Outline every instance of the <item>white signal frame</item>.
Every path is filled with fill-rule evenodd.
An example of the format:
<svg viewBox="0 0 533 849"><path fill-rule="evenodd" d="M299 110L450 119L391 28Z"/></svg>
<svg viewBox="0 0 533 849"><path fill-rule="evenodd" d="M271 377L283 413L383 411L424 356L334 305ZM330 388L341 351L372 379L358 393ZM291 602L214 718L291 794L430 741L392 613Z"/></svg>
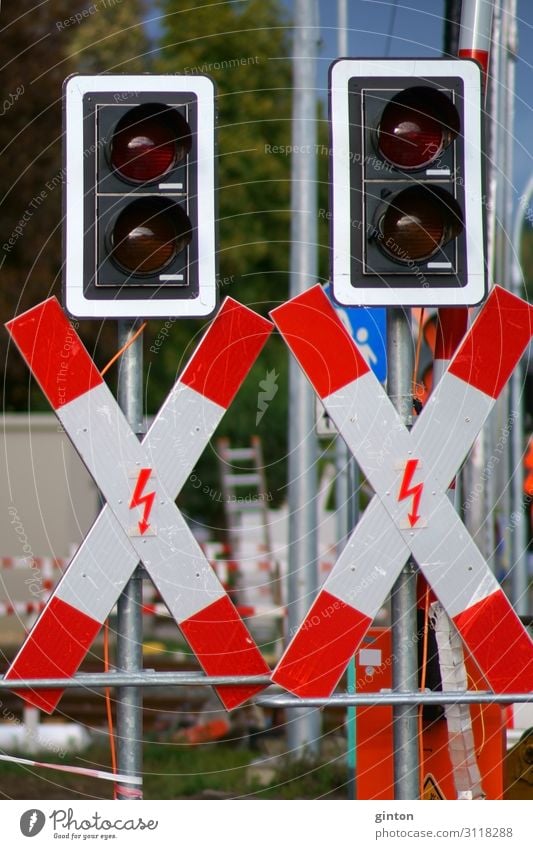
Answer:
<svg viewBox="0 0 533 849"><path fill-rule="evenodd" d="M200 317L212 314L217 304L216 265L215 164L215 88L211 78L204 75L144 75L75 75L66 81L65 90L65 174L65 256L64 285L66 308L72 315L82 318L119 318L136 317L155 318L178 317ZM83 97L91 92L139 94L153 92L173 94L183 91L197 95L198 113L197 145L198 149L198 295L189 299L145 299L95 300L86 298L84 292L84 222L83 211L85 154L83 136Z"/></svg>
<svg viewBox="0 0 533 849"><path fill-rule="evenodd" d="M481 102L481 69L473 60L383 59L358 59L342 58L333 63L330 69L330 105L332 172L332 277L334 298L340 304L350 306L452 306L479 304L487 295L486 282L483 215ZM386 78L389 82L396 77L426 79L457 77L462 79L464 87L464 174L467 283L462 287L415 286L406 288L352 286L351 281L351 207L349 97L349 80L355 77Z"/></svg>

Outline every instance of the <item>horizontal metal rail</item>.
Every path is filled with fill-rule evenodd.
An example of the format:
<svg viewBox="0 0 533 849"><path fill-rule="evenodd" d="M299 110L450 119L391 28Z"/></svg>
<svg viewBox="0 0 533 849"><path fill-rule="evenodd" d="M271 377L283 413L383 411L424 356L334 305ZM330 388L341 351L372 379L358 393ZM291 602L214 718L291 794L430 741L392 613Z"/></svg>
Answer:
<svg viewBox="0 0 533 849"><path fill-rule="evenodd" d="M80 673L68 679L63 678L7 680L0 678L0 690L51 689L57 688L64 689L84 688L95 689L110 687L210 686L271 685L269 676L206 676L200 672L151 671L146 670L141 673L110 672L104 673ZM469 704L493 703L504 704L533 702L533 693L511 693L499 694L489 691L431 692L401 692L384 689L374 693L336 693L327 698L309 698L302 699L284 692L256 697L253 701L261 706L280 707L336 707L380 705Z"/></svg>

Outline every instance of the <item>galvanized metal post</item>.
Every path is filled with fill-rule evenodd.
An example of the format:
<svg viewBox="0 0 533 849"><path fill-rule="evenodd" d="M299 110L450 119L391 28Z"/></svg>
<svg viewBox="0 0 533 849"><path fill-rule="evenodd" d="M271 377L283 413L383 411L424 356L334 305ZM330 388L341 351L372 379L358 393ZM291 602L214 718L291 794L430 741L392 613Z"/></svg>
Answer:
<svg viewBox="0 0 533 849"><path fill-rule="evenodd" d="M499 169L502 176L501 199L501 209L498 215L500 237L497 273L494 280L513 290L513 264L511 235L513 231L513 164L516 39L516 0L507 0L500 11L502 17L500 49L501 78L499 83L503 90L501 101L501 117L498 121L501 125L501 147ZM520 398L516 396L517 385L515 375L520 376L521 369L517 367L499 401L498 444L504 444L503 460L498 468L500 474L498 480L499 487L498 495L503 505L502 515L504 519L502 523L503 553L501 557L504 566L513 571L518 547L516 537L517 528L514 524L514 518L521 509L522 500L515 502L516 488L512 483L516 471L520 478L521 452L516 458L514 449L522 437L523 424Z"/></svg>
<svg viewBox="0 0 533 849"><path fill-rule="evenodd" d="M527 521L524 509L524 475L523 456L525 447L524 437L523 384L525 375L523 362L518 364L510 379L510 404L511 414L516 416L511 433L512 513L511 562L512 601L516 611L521 615L529 615L528 565L527 560ZM519 296L523 296L524 282L520 261L522 232L524 224L533 207L533 176L521 197L513 228L513 252L512 291Z"/></svg>
<svg viewBox="0 0 533 849"><path fill-rule="evenodd" d="M358 468L342 437L338 436L336 442L337 479L336 488L337 534L337 556L339 556L347 541L350 532L357 522L357 507L358 489L357 484ZM348 799L356 799L355 771L356 767L356 710L351 705L347 710L346 724L347 728L347 782L346 787ZM339 57L345 57L349 55L348 38L348 0L337 0L337 53ZM355 672L355 658L351 658L347 672L349 693L355 692L356 677Z"/></svg>
<svg viewBox="0 0 533 849"><path fill-rule="evenodd" d="M137 672L142 669L142 584L141 567L139 566L119 598L117 606L117 669L129 672ZM142 687L117 688L117 757L119 774L140 776L142 769ZM142 406L143 364L142 333L124 352L121 358L118 381L118 402L134 432L140 436L145 430ZM118 323L119 349L127 344L135 330L135 322L124 320ZM127 800L143 798L141 788L132 790L131 786L117 785L117 799Z"/></svg>
<svg viewBox="0 0 533 849"><path fill-rule="evenodd" d="M462 474L465 510L464 517L465 523L488 563L493 567L494 543L494 530L492 520L495 481L493 475L484 474L496 440L493 419L491 419L477 438ZM484 74L485 101L490 104L487 114L492 116L497 113L499 92L493 82L498 76L499 55L497 50L491 55L493 28L494 3L489 0L462 0L458 54L460 58L473 58L481 64ZM497 121L490 121L487 125L488 150L487 155L487 193L489 200L486 207L487 235L487 247L489 276L493 273L496 244L496 206L497 174L493 164L497 145ZM495 31L499 31L499 16L495 22ZM492 76L488 77L489 60Z"/></svg>
<svg viewBox="0 0 533 849"><path fill-rule="evenodd" d="M316 131L317 119L316 60L318 36L318 12L316 0L296 0L294 11L293 81L291 207L292 211L290 293L293 298L317 281L317 170ZM318 561L316 500L317 490L317 441L314 428L315 410L315 395L292 356L289 367L289 396L291 400L291 413L289 417L289 476L288 491L289 515L288 629L291 636L303 620L317 590L318 582ZM320 733L320 714L317 710L290 711L287 728L288 747L293 757L317 753Z"/></svg>
<svg viewBox="0 0 533 849"><path fill-rule="evenodd" d="M391 596L391 620L393 660L393 691L418 691L418 676L416 591L417 571L413 561L409 561L394 585ZM400 308L389 309L387 336L388 393L402 420L409 427L412 423L412 396L413 346L409 314ZM419 799L418 707L414 705L395 706L393 713L394 765L395 800Z"/></svg>
<svg viewBox="0 0 533 849"><path fill-rule="evenodd" d="M348 4L347 0L337 0L337 52L339 57L348 57Z"/></svg>
<svg viewBox="0 0 533 849"><path fill-rule="evenodd" d="M529 613L527 562L527 537L523 487L524 473L523 461L524 437L523 383L524 375L523 363L519 363L510 378L508 390L507 420L511 429L511 434L508 457L509 474L505 484L510 482L509 493L510 508L507 515L509 520L508 538L510 554L509 563L511 572L512 600L516 611L523 616ZM503 225L506 249L505 253L504 284L519 296L523 295L523 283L519 260L521 228L532 196L531 185L520 203L519 212L513 224L513 185L511 177L513 170L513 147L515 80L515 70L517 50L516 0L509 0L502 10L504 23L503 27L502 60L505 67L505 112L503 120L504 127L505 159L504 168L505 188ZM512 243L508 242L511 231L513 235Z"/></svg>

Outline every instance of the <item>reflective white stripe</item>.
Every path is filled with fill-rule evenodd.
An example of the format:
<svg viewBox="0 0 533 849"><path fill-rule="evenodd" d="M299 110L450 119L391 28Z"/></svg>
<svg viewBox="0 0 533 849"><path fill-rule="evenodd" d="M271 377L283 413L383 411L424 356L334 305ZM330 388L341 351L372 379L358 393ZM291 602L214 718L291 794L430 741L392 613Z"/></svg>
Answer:
<svg viewBox="0 0 533 849"><path fill-rule="evenodd" d="M212 401L186 385L178 382L168 396L155 419L143 444L149 456L151 465L156 467L160 478L166 490L175 497L182 488L226 411L225 408Z"/></svg>
<svg viewBox="0 0 533 849"><path fill-rule="evenodd" d="M227 594L223 588L174 503L174 496L168 495L155 467L145 491L157 493L148 519L155 533L132 537L131 532L142 516L142 506L133 509L129 508L137 474L143 468L152 468L150 457L132 431L106 384L101 384L89 392L60 408L56 413L105 497L117 520L117 537L122 526L138 558L142 561L178 624ZM105 556L105 552L95 551L94 558Z"/></svg>
<svg viewBox="0 0 533 849"><path fill-rule="evenodd" d="M496 591L500 590L500 586L446 495L442 495L438 500L434 515L430 516L432 534L414 533L411 544L413 554L428 581L451 618Z"/></svg>
<svg viewBox="0 0 533 849"><path fill-rule="evenodd" d="M379 474L384 469L393 467L395 459L400 455L407 457L412 445L408 431L404 426L385 391L373 373L370 371L323 399L324 406L353 454L364 468L367 475Z"/></svg>
<svg viewBox="0 0 533 849"><path fill-rule="evenodd" d="M434 478L443 489L449 486L461 464L470 450L473 442L495 404L495 399L446 371L424 407L424 411L417 419L411 432L412 438L416 445L416 453L420 455L427 468L432 468Z"/></svg>
<svg viewBox="0 0 533 849"><path fill-rule="evenodd" d="M110 508L106 506L80 546L67 571L56 588L54 595L100 623L104 622L134 570L139 560L138 555L126 538L122 529Z"/></svg>
<svg viewBox="0 0 533 849"><path fill-rule="evenodd" d="M366 509L322 588L351 606L373 619L382 605L394 582L409 556L410 550L401 537L378 498L374 497Z"/></svg>

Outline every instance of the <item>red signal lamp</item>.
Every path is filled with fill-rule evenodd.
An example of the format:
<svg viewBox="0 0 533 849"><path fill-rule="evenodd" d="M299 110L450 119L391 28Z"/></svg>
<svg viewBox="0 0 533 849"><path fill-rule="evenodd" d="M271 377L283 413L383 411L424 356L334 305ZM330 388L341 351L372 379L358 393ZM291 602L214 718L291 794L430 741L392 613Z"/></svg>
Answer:
<svg viewBox="0 0 533 849"><path fill-rule="evenodd" d="M398 263L418 262L429 259L451 240L456 238L463 231L463 222L461 209L451 194L441 187L418 184L404 189L390 199L384 212L379 217L378 226L380 247Z"/></svg>
<svg viewBox="0 0 533 849"><path fill-rule="evenodd" d="M426 169L457 137L460 127L460 120L456 109L448 97L432 88L421 86L412 86L400 92L390 100L383 111L377 132L379 153L392 165L402 170Z"/></svg>
<svg viewBox="0 0 533 849"><path fill-rule="evenodd" d="M187 156L191 147L190 128L179 112L161 104L144 104L126 112L118 122L110 144L110 162L118 176L132 183L149 183L159 180Z"/></svg>
<svg viewBox="0 0 533 849"><path fill-rule="evenodd" d="M183 208L177 203L165 198L155 197L141 197L126 206L117 217L109 236L113 260L117 265L128 273L138 276L152 275L163 271L171 265L178 253L185 249L192 239L192 225Z"/></svg>

